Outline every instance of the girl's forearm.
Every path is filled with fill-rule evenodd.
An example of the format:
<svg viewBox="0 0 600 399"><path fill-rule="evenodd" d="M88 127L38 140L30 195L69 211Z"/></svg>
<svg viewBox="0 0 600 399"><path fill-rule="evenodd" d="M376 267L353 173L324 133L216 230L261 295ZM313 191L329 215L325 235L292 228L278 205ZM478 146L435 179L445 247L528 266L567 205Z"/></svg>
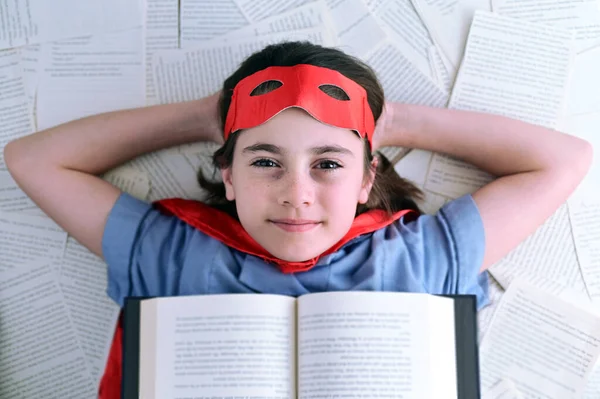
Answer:
<svg viewBox="0 0 600 399"><path fill-rule="evenodd" d="M587 150L589 144L583 140L560 132L524 122L500 116L475 112L443 109L396 103L391 103L391 119L386 129L385 140L386 144L425 149L431 151L445 153L464 160L496 176L502 176L525 172L555 168L577 167L578 157Z"/></svg>
<svg viewBox="0 0 600 399"><path fill-rule="evenodd" d="M181 144L199 141L215 141L219 139L217 109L218 94L200 100L105 113L84 118L15 140L5 147L5 157L7 164L38 165L59 166L63 168L94 174L102 173L142 154Z"/></svg>

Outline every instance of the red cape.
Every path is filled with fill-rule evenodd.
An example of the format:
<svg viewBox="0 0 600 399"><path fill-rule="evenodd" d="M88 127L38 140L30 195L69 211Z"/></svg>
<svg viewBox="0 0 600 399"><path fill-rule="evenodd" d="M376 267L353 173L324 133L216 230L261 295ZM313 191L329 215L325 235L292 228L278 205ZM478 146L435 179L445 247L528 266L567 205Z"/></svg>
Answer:
<svg viewBox="0 0 600 399"><path fill-rule="evenodd" d="M173 215L210 236L237 250L262 258L267 262L275 263L283 273L290 273L306 271L313 267L321 256L303 262L287 262L274 257L248 235L239 222L229 215L197 201L173 198L158 201L153 204L161 211L168 215ZM117 399L121 397L122 359L122 315L121 313L115 332L104 373L99 386L99 399ZM337 243L320 256L335 252L352 239L364 234L373 232L392 223L407 214L414 213L418 217L418 212L411 210L402 210L389 217L384 210L371 210L356 217L348 233Z"/></svg>

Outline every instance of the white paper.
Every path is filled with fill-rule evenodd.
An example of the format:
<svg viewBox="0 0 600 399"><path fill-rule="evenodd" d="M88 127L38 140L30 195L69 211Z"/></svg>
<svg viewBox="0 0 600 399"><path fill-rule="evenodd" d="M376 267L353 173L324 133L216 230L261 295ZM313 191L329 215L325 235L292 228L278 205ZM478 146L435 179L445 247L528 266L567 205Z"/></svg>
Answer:
<svg viewBox="0 0 600 399"><path fill-rule="evenodd" d="M542 23L567 29L573 32L576 40L575 44L578 52L600 44L600 10L598 0L495 0L494 5L494 12L505 15L537 23Z"/></svg>
<svg viewBox="0 0 600 399"><path fill-rule="evenodd" d="M596 299L600 298L600 197L588 198L575 198L568 203L569 212L578 260L586 287L589 294L592 299Z"/></svg>
<svg viewBox="0 0 600 399"><path fill-rule="evenodd" d="M99 113L144 106L146 102L145 95L144 62L142 28L101 35L72 39L43 46L41 58L41 72L38 89L37 110L38 129L45 129L72 120Z"/></svg>
<svg viewBox="0 0 600 399"><path fill-rule="evenodd" d="M22 212L39 216L45 216L45 213L30 199L28 195L23 192L14 180L8 171L0 171L0 211L9 212Z"/></svg>
<svg viewBox="0 0 600 399"><path fill-rule="evenodd" d="M428 50L428 55L432 74L441 88L450 93L452 89L455 72L450 73L444 63L442 57L436 47L437 46L430 46Z"/></svg>
<svg viewBox="0 0 600 399"><path fill-rule="evenodd" d="M480 11L476 11L473 21L464 56L448 106L449 108L496 114L551 128L557 127L563 116L564 102L572 58L571 35L568 31ZM464 162L442 154L434 154L425 188L439 194L455 197L474 192L494 177Z"/></svg>
<svg viewBox="0 0 600 399"><path fill-rule="evenodd" d="M564 124L566 132L589 142L593 146L594 154L592 164L589 171L574 193L573 198L581 196L584 198L600 198L600 110L599 112L582 115L571 116L567 117Z"/></svg>
<svg viewBox="0 0 600 399"><path fill-rule="evenodd" d="M137 158L131 162L131 165L145 172L149 177L151 184L150 192L147 197L148 201L155 201L160 199L176 197L190 199L201 199L204 194L197 180L197 170L196 165L192 164L185 156L179 153L177 148L150 153Z"/></svg>
<svg viewBox="0 0 600 399"><path fill-rule="evenodd" d="M435 83L429 76L425 74L405 57L400 49L388 40L380 46L368 57L366 61L375 71L383 86L387 100L406 103L431 106L436 107L445 107L448 99L448 94Z"/></svg>
<svg viewBox="0 0 600 399"><path fill-rule="evenodd" d="M578 261L567 207L565 203L543 224L530 236L502 259L490 267L489 271L501 284L505 281L521 276L540 276L552 281L560 282L570 288L581 293L587 293Z"/></svg>
<svg viewBox="0 0 600 399"><path fill-rule="evenodd" d="M106 294L107 284L107 265L102 259L92 253L80 244L74 238L69 237L60 267L60 285L80 343L85 355L92 379L97 385L102 376L112 341L120 309Z"/></svg>
<svg viewBox="0 0 600 399"><path fill-rule="evenodd" d="M290 40L308 40L317 44L328 45L332 40L328 30L322 27L298 31L261 36L241 41L233 41L223 44L216 44L212 43L193 49L159 52L155 57L153 68L159 103L171 103L195 99L207 96L221 89L223 82L231 73L235 71L241 62L254 52L261 50L269 44Z"/></svg>
<svg viewBox="0 0 600 399"><path fill-rule="evenodd" d="M594 369L588 379L584 394L583 399L596 399L600 397L600 361L597 361L596 365Z"/></svg>
<svg viewBox="0 0 600 399"><path fill-rule="evenodd" d="M401 53L422 72L430 77L429 59L428 50L434 43L426 28L410 0L387 0L377 8L375 13L388 36Z"/></svg>
<svg viewBox="0 0 600 399"><path fill-rule="evenodd" d="M512 381L505 379L501 379L494 385L490 389L483 393L482 399L523 399L522 395L518 391Z"/></svg>
<svg viewBox="0 0 600 399"><path fill-rule="evenodd" d="M0 271L24 266L33 262L44 260L47 261L60 260L63 256L67 235L57 224L47 217L29 215L13 212L0 212Z"/></svg>
<svg viewBox="0 0 600 399"><path fill-rule="evenodd" d="M600 69L600 46L576 55L575 57L570 80L567 98L567 115L583 114L595 112L600 112L600 75L598 72Z"/></svg>
<svg viewBox="0 0 600 399"><path fill-rule="evenodd" d="M151 187L150 179L148 174L128 165L123 165L104 174L103 179L109 182L123 191L141 200L146 200L149 194Z"/></svg>
<svg viewBox="0 0 600 399"><path fill-rule="evenodd" d="M7 143L12 140L29 134L34 131L34 127L31 104L28 97L22 69L20 65L20 55L19 50L10 50L0 51L0 148L4 148ZM7 170L4 161L4 156L0 152L0 170Z"/></svg>
<svg viewBox="0 0 600 399"><path fill-rule="evenodd" d="M422 187L424 186L427 173L432 156L430 151L419 149L414 149L395 165L395 171L401 176L411 181L418 187Z"/></svg>
<svg viewBox="0 0 600 399"><path fill-rule="evenodd" d="M35 99L37 91L37 87L39 76L39 66L41 47L40 43L35 45L30 45L20 48L20 64L22 68L23 77L25 82L26 89L30 104L33 107L35 103Z"/></svg>
<svg viewBox="0 0 600 399"><path fill-rule="evenodd" d="M234 0L242 12L250 22L256 22L271 16L283 13L293 8L298 7L310 2L310 0L280 0L276 1L266 0Z"/></svg>
<svg viewBox="0 0 600 399"><path fill-rule="evenodd" d="M180 21L178 2L171 0L146 0L144 39L145 48L146 100L147 105L153 105L157 103L156 94L152 72L152 63L154 55L157 51L175 49L179 48ZM184 12L187 2L184 0L181 5L181 22L183 26L184 18L189 16L188 10ZM184 33L182 28L181 34L183 38Z"/></svg>
<svg viewBox="0 0 600 399"><path fill-rule="evenodd" d="M0 387L0 398L92 398L97 394L87 369L84 356L79 343L58 283L55 267L45 264L19 268L11 271L0 271L0 346L2 350L0 357L0 369L3 370Z"/></svg>
<svg viewBox="0 0 600 399"><path fill-rule="evenodd" d="M181 0L180 6L181 42L181 48L192 48L202 44L204 41L224 35L249 24L249 20L243 15L240 9L233 0ZM171 2L176 6L178 2Z"/></svg>
<svg viewBox="0 0 600 399"><path fill-rule="evenodd" d="M95 2L87 2L76 0L56 0L49 2L45 0L0 0L0 49L51 41L90 34L135 27L142 25L142 7L140 0L107 0Z"/></svg>
<svg viewBox="0 0 600 399"><path fill-rule="evenodd" d="M586 380L600 353L600 318L577 308L522 281L513 281L504 295L490 327L480 347L480 368L482 391L488 389L501 378L509 378L525 398L545 397L551 399L577 398L582 394Z"/></svg>
<svg viewBox="0 0 600 399"><path fill-rule="evenodd" d="M412 0L418 14L427 28L430 35L440 48L449 61L455 72L457 70L463 57L465 45L473 16L476 10L491 11L490 0Z"/></svg>

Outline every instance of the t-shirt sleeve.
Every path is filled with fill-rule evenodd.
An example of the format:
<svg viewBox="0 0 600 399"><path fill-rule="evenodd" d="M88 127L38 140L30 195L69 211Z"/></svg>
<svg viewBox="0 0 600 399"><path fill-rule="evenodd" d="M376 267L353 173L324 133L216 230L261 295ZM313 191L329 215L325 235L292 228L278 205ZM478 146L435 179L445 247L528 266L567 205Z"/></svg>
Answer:
<svg viewBox="0 0 600 399"><path fill-rule="evenodd" d="M414 221L405 224L401 221L394 225L398 230L390 229L386 241L391 257L390 262L385 262L384 281L389 283L394 290L404 291L421 284L423 291L434 294L456 295L465 294L477 295L478 309L488 304L488 272L480 273L485 249L485 234L482 220L476 204L471 195L466 195L450 202L440 209L436 215L423 215Z"/></svg>
<svg viewBox="0 0 600 399"><path fill-rule="evenodd" d="M128 296L162 296L177 295L186 254L191 238L199 234L196 230L175 217L164 215L150 204L123 193L119 197L108 216L103 235L102 244L103 257L108 266L108 277L107 294L120 306L124 306L124 299Z"/></svg>

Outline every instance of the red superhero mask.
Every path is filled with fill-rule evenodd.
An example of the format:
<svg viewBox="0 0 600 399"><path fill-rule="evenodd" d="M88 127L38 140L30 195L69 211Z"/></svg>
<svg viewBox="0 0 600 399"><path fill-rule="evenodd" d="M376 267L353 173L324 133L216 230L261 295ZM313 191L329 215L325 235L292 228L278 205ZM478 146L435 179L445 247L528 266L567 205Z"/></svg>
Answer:
<svg viewBox="0 0 600 399"><path fill-rule="evenodd" d="M366 138L371 144L374 127L374 119L367 100L366 91L358 84L336 71L325 68L302 64L290 67L269 67L243 79L235 86L225 125L224 138L239 130L259 126L287 108L298 107L303 109L320 122L330 125L355 131L362 138ZM250 236L236 219L223 212L197 201L173 198L156 201L153 205L163 212L174 216L234 249L259 257L266 261L275 265L284 273L304 272L315 265L319 257L300 262L289 262L278 259L269 253ZM371 210L356 217L348 233L320 256L333 253L355 237L378 230L408 214L412 217L418 217L418 212L410 210L403 210L391 215L382 210ZM99 399L111 399L120 397L122 364L121 359L121 321L119 321L99 391ZM320 89L324 85L338 86L351 98L347 101L334 99ZM283 84L276 89L265 94L254 96L250 95L255 88L265 81L278 81Z"/></svg>

